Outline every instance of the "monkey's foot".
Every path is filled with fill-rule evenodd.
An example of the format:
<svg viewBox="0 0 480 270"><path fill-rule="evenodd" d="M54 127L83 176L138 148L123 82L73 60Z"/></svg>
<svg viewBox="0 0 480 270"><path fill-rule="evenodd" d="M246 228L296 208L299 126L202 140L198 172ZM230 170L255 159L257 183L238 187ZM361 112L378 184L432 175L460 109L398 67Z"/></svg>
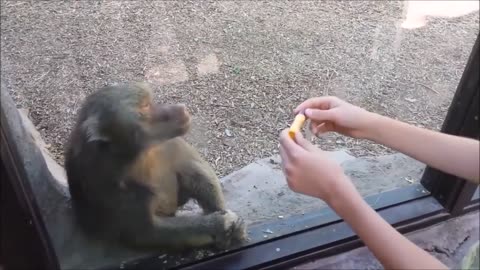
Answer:
<svg viewBox="0 0 480 270"><path fill-rule="evenodd" d="M221 211L221 215L223 227L221 231L215 238L215 246L220 249L225 249L229 247L234 243L242 242L246 240L247 236L245 223L238 215L230 210Z"/></svg>

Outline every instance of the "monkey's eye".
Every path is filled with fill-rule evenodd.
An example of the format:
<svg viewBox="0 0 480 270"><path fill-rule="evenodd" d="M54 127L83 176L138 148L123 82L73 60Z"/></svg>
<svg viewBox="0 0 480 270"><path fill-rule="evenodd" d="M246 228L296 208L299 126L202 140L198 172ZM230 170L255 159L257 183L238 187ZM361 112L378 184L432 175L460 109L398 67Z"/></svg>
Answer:
<svg viewBox="0 0 480 270"><path fill-rule="evenodd" d="M144 103L140 104L140 109L145 110L150 108L150 103Z"/></svg>
<svg viewBox="0 0 480 270"><path fill-rule="evenodd" d="M139 112L142 116L149 117L151 113L151 108L149 103L144 103L139 106Z"/></svg>
<svg viewBox="0 0 480 270"><path fill-rule="evenodd" d="M170 121L171 118L171 114L167 107L161 105L157 105L152 108L152 118L156 121L161 121L163 122Z"/></svg>

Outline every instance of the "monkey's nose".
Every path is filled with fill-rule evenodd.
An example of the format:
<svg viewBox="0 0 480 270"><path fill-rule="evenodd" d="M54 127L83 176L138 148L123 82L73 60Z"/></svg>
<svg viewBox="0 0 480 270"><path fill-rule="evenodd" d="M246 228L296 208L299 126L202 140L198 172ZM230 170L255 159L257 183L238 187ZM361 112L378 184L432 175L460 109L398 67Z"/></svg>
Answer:
<svg viewBox="0 0 480 270"><path fill-rule="evenodd" d="M182 103L178 104L177 103L177 107L179 112L184 114L188 114L188 111L186 105Z"/></svg>
<svg viewBox="0 0 480 270"><path fill-rule="evenodd" d="M175 107L175 113L181 122L188 122L190 118L190 115L185 104L176 104Z"/></svg>

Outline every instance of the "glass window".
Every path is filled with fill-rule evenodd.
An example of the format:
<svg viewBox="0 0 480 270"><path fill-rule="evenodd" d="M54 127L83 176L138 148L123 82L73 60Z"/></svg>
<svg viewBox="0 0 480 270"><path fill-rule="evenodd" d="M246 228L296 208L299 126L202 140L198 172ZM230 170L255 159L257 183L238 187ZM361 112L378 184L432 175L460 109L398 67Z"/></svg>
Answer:
<svg viewBox="0 0 480 270"><path fill-rule="evenodd" d="M472 197L472 200L476 200L480 198L480 188L478 187L477 187Z"/></svg>
<svg viewBox="0 0 480 270"><path fill-rule="evenodd" d="M364 108L420 127L439 130L443 122L479 29L478 1L326 1L262 2L248 1L188 2L184 1L32 2L7 1L1 4L1 73L16 103L30 119L44 141L44 147L57 164L63 164L63 148L83 100L92 92L105 85L134 80L147 81L153 88L155 101L165 103L185 103L193 118L191 132L185 137L212 166L222 181L227 206L243 218L249 227L263 226L263 233L250 240L250 244L291 232L289 224L303 215L327 207L322 201L292 192L287 186L281 170L278 154L278 134L293 121L292 109L308 97L333 95ZM305 135L342 165L364 197L387 191L419 184L425 165L393 150L370 141L354 139L336 134L328 134L315 139L306 128ZM74 243L65 241L76 237L59 233L54 240L63 267L81 268L102 266L111 263L119 264L147 254L120 250L106 250L89 243ZM174 260L182 261L201 258L210 252L201 252ZM192 201L180 210L187 212L199 210ZM160 254L158 259L170 264L169 255ZM77 230L64 230L65 234L78 234ZM64 184L66 179L60 174L57 180Z"/></svg>

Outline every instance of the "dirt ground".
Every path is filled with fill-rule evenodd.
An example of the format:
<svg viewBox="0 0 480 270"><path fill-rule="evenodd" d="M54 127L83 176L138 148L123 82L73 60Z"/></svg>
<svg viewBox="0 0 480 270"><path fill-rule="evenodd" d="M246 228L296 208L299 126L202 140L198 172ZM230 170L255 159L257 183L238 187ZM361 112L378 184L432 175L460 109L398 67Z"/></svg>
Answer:
<svg viewBox="0 0 480 270"><path fill-rule="evenodd" d="M426 27L413 30L400 30L403 8L401 1L322 1L304 2L216 1L114 1L40 2L34 3L2 0L1 5L1 75L18 106L29 110L30 116L58 161L62 163L63 146L82 101L89 93L106 84L134 80L147 80L153 85L157 102L184 102L194 116L193 129L188 138L212 164L221 177L255 160L277 153L278 133L292 122L291 109L308 97L322 95L335 95L373 111L421 126L438 129L443 121L479 29L479 18L477 12L460 18L432 19ZM386 154L389 150L371 143L333 135L317 140L324 149L348 148L355 156Z"/></svg>

